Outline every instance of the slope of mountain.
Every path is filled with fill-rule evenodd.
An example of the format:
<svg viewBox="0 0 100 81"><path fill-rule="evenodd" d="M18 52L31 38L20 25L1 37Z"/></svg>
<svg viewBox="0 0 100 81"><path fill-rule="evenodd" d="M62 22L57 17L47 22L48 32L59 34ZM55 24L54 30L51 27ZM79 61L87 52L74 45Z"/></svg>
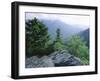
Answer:
<svg viewBox="0 0 100 81"><path fill-rule="evenodd" d="M89 41L90 35L89 37L90 33L90 29L89 28L85 30L79 33L79 34L84 40L85 42L86 40L86 44L89 48Z"/></svg>
<svg viewBox="0 0 100 81"><path fill-rule="evenodd" d="M72 23L69 23L67 24L59 20L54 20L44 19L39 20L44 23L48 28L48 31L51 36L52 39L53 37L53 40L56 35L56 31L58 28L62 31L61 32L62 39L65 39L69 36L79 33L79 32L85 30L79 26L71 25L70 24Z"/></svg>

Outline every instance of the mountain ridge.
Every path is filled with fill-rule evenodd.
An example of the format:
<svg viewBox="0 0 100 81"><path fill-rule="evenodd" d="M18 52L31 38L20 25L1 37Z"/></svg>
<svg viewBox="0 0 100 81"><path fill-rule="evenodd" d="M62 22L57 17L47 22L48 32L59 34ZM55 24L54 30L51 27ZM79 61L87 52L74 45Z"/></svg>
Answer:
<svg viewBox="0 0 100 81"><path fill-rule="evenodd" d="M65 39L70 36L76 34L85 30L86 29L82 28L82 26L80 26L76 25L78 26L69 24L62 22L64 21L59 20L55 20L43 19L39 19L40 21L48 27L48 31L52 38L54 38L56 35L56 30L59 28L61 31L62 38ZM83 27L84 27L85 26L83 26ZM88 27L87 26L87 28L88 28Z"/></svg>

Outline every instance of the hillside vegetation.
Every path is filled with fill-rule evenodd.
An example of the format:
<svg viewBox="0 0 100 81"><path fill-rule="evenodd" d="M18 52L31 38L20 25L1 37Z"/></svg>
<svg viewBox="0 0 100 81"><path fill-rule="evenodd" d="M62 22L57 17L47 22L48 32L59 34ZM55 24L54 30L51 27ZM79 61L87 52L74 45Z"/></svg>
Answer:
<svg viewBox="0 0 100 81"><path fill-rule="evenodd" d="M66 37L66 43L65 40L63 40L62 34L60 28L58 27L55 32L56 32L56 34L54 38L53 39L52 41L52 36L50 35L48 31L48 27L46 25L36 18L32 19L34 20L29 20L25 22L25 26L26 30L25 35L26 33L26 58L31 57L36 55L40 57L44 55L48 55L56 51L61 51L65 50L69 53L75 56L76 57L80 58L83 64L85 65L89 64L89 49L86 42L81 36L82 35L77 35L79 34L72 35L68 37Z"/></svg>

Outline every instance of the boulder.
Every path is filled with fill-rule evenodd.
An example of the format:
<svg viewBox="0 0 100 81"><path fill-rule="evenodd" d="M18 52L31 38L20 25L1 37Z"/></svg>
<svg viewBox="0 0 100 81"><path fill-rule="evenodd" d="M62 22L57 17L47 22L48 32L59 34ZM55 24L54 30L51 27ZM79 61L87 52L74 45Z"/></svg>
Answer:
<svg viewBox="0 0 100 81"><path fill-rule="evenodd" d="M32 68L45 67L52 67L65 66L73 66L82 65L82 63L80 59L70 54L65 50L61 51L56 51L47 56L46 55L39 58L40 57L35 56L29 57L31 58L26 58L25 67L28 68Z"/></svg>
<svg viewBox="0 0 100 81"><path fill-rule="evenodd" d="M57 51L49 55L49 56L53 61L56 67L57 66L73 66L82 65L82 63L80 59L68 53L68 52L64 50L62 51Z"/></svg>
<svg viewBox="0 0 100 81"><path fill-rule="evenodd" d="M26 58L26 66L25 64L26 68L32 68L45 67L54 67L54 63L53 63L52 59L51 59L47 56L43 56L40 58L36 57L38 56L32 56L34 57Z"/></svg>

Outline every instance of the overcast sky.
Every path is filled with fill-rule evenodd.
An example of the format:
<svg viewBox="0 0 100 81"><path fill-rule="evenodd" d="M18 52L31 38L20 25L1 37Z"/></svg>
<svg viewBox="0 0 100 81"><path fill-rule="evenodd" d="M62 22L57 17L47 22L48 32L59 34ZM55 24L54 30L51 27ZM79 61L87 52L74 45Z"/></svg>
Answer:
<svg viewBox="0 0 100 81"><path fill-rule="evenodd" d="M37 13L25 13L25 19L34 19L34 17L38 18L39 19L47 19L54 20L54 19L63 21L65 23L73 25L80 25L84 26L89 27L89 16L77 15L69 15L65 14L67 15L64 15L60 14L62 15L56 14L51 14Z"/></svg>

